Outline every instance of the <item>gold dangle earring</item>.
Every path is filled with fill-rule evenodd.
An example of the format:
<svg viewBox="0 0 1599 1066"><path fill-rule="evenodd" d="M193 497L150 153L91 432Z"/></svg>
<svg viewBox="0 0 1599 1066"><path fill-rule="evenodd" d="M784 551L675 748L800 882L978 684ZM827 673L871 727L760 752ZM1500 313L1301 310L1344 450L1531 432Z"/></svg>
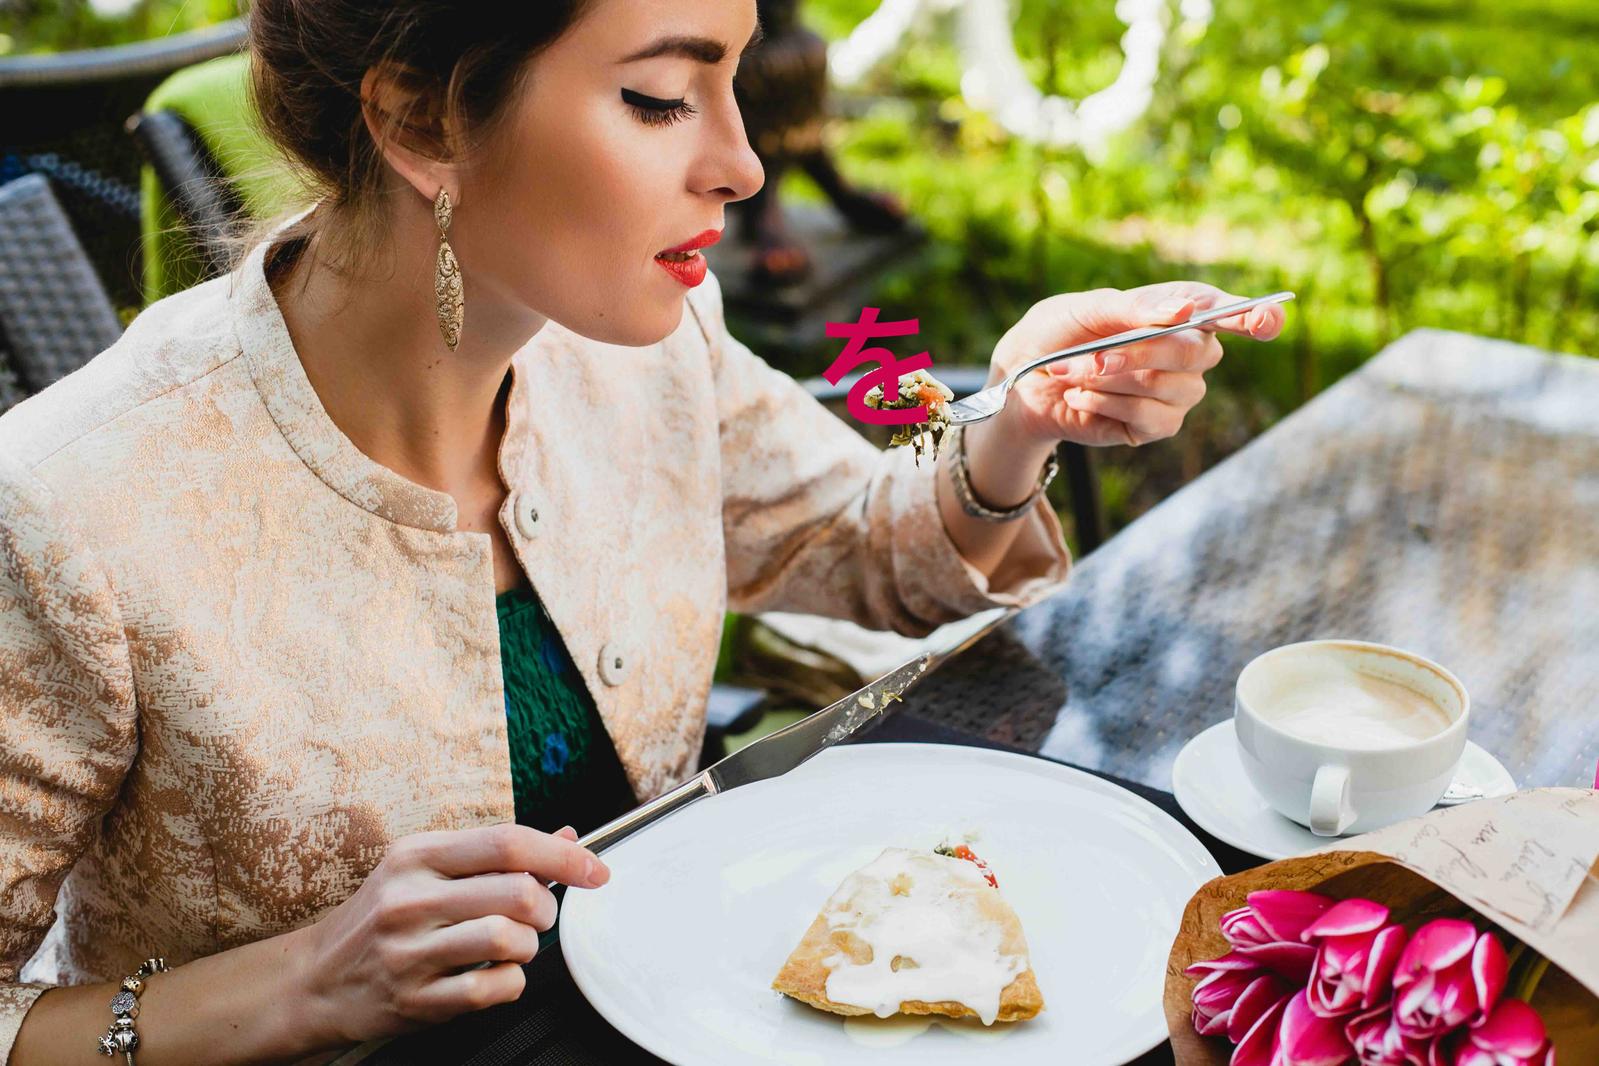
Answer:
<svg viewBox="0 0 1599 1066"><path fill-rule="evenodd" d="M440 243L438 251L435 284L438 322L445 343L453 351L457 348L464 320L464 297L462 277L458 263L447 238L453 215L453 208L448 192L441 187L434 201L434 214L439 231Z"/></svg>

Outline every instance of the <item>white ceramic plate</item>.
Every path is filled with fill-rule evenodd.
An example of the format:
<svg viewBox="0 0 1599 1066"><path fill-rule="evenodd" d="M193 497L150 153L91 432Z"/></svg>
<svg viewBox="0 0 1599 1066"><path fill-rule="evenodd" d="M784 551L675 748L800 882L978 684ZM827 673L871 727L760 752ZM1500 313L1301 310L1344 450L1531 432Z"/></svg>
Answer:
<svg viewBox="0 0 1599 1066"><path fill-rule="evenodd" d="M1221 871L1200 842L1169 815L1120 787L1045 759L964 746L884 743L831 748L788 774L700 801L604 853L613 878L600 890L567 892L560 923L564 956L580 990L607 1020L635 1043L680 1066L782 1063L797 1066L970 1065L1002 1054L1006 1066L1119 1064L1157 1045L1167 1035L1161 1000L1166 960L1185 905L1197 887ZM813 1009L772 991L770 982L838 883L889 846L928 848L968 833L1023 925L1046 1010L1033 1019L1015 1024L867 1018L849 1019Z"/></svg>
<svg viewBox="0 0 1599 1066"><path fill-rule="evenodd" d="M1272 860L1303 854L1324 846L1336 838L1320 837L1270 807L1248 781L1237 751L1233 719L1229 719L1198 734L1183 747L1173 765L1173 791L1180 806L1196 824L1216 838L1253 855ZM1517 788L1513 778L1494 756L1474 742L1468 741L1454 780L1483 789L1490 796L1509 794Z"/></svg>

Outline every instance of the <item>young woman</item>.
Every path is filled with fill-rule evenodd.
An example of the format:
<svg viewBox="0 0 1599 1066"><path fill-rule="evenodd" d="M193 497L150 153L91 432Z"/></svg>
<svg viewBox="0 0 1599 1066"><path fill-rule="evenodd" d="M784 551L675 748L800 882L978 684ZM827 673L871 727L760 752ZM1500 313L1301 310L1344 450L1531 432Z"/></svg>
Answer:
<svg viewBox="0 0 1599 1066"><path fill-rule="evenodd" d="M1036 484L1057 440L1137 444L1174 433L1221 352L1212 334L1192 332L1029 379L1004 413L967 436L968 492L956 492L951 454L917 467L907 448L880 453L726 332L717 284L700 259L660 255L722 229L725 208L763 183L731 92L739 54L757 34L754 0L551 0L541 4L255 0L251 17L254 95L268 130L313 185L315 205L259 240L235 272L150 307L110 351L0 418L0 1057L15 1066L94 1062L133 1043L106 1008L118 982L158 954L171 969L132 981L139 1065L289 1061L513 998L557 904L543 881L593 889L609 874L575 836L693 773L724 610L809 610L914 635L983 608L1034 602L1066 577L1061 529ZM993 374L1075 340L1180 317L1230 297L1200 284L1053 296L1034 306L993 352ZM1261 338L1276 334L1282 313L1267 308L1229 326Z"/></svg>

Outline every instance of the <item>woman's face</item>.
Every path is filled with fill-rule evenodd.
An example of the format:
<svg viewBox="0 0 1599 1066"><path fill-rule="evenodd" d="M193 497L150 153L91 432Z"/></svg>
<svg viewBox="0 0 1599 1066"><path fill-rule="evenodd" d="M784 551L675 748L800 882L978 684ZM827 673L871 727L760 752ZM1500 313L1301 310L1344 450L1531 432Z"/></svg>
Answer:
<svg viewBox="0 0 1599 1066"><path fill-rule="evenodd" d="M451 234L469 294L529 309L593 340L629 346L653 345L679 327L689 286L657 261L656 254L724 226L726 203L752 197L765 181L762 167L747 140L731 86L740 56L756 27L756 0L597 0L563 38L537 57L477 164L461 175L461 193ZM670 49L654 57L627 60L671 37L700 38L699 59Z"/></svg>

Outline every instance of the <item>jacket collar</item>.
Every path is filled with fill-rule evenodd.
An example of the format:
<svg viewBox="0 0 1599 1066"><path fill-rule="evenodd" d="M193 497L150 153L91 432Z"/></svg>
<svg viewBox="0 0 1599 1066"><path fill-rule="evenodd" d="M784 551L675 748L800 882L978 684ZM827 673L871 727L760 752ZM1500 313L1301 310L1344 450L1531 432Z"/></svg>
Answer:
<svg viewBox="0 0 1599 1066"><path fill-rule="evenodd" d="M292 448L315 475L351 503L394 523L439 532L455 532L458 508L452 495L423 486L401 476L363 453L332 420L307 376L265 273L265 257L283 226L255 245L234 276L231 296L235 334L263 403ZM515 412L519 383L513 370L512 393L508 407ZM285 227L306 216L312 208L284 222Z"/></svg>

